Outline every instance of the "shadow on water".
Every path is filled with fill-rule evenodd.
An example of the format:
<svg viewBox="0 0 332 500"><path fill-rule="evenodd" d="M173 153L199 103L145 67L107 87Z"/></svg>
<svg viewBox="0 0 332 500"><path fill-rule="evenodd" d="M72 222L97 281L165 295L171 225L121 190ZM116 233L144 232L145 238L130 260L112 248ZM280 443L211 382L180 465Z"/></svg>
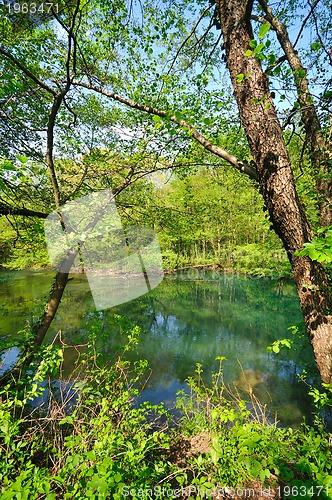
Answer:
<svg viewBox="0 0 332 500"><path fill-rule="evenodd" d="M136 353L131 355L133 359L140 357L149 360L152 372L141 397L154 403L164 402L169 407L174 407L176 392L187 387L185 381L195 373L196 363L203 364L203 375L208 384L212 373L217 367L216 356L225 356L224 379L226 384L235 384L243 396L251 389L261 402L266 404L271 414L277 411L278 418L283 426L298 426L305 416L310 421L312 409L306 386L298 380L298 375L305 368L312 379L317 376L310 345L306 338L299 350L283 351L278 355L268 353L265 348L275 340L292 336L287 327L300 323L301 314L295 287L291 282L284 281L281 288L279 280L259 279L210 271L188 270L167 276L161 284L149 294L112 309L96 312L86 278L82 275L75 275L68 285L56 318L48 335L48 340L52 340L56 332L61 330L63 338L68 344L83 344L87 339L91 319L98 317L101 327L100 348L104 362L112 358L117 347L125 341L114 318L114 313L124 316L144 330ZM3 273L8 277L1 283L1 298L0 339L17 338L17 332L33 321L33 315L38 319L53 278L52 271L39 272L19 272ZM74 362L74 351L69 351L64 366L65 376L69 376ZM244 372L248 380L240 385Z"/></svg>

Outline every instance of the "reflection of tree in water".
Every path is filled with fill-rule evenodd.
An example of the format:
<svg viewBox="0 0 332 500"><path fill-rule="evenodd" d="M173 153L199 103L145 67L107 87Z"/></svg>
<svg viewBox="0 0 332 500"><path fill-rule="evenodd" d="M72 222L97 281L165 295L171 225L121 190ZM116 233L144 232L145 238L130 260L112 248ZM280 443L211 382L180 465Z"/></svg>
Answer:
<svg viewBox="0 0 332 500"><path fill-rule="evenodd" d="M63 338L69 344L81 344L87 341L91 327L97 320L98 330L98 345L104 362L116 359L126 341L126 333L132 325L138 324L143 330L137 352L130 355L131 359L144 358L149 361L152 372L147 388L162 399L163 390L169 400L172 389L183 384L187 377L194 375L197 361L203 364L203 379L209 384L211 372L217 369L216 356L225 356L224 371L225 383L231 383L241 375L240 359L243 370L256 371L264 376L264 383L256 384L255 393L272 408L277 408L281 418L285 412L285 422L289 418L287 414L306 412L309 408L305 387L297 382L296 372L301 371L305 360L313 364L310 346L299 351L283 352L276 356L266 353L266 346L279 338L292 335L286 330L290 325L298 322L301 317L295 290L288 282L284 284L282 296L279 292L277 281L252 279L238 276L193 271L167 277L162 284L149 294L115 308L98 312L94 311L92 299L85 276L75 276L68 286L49 338L61 329ZM69 374L75 356L71 351L66 355L65 370ZM120 324L113 314L129 318ZM39 278L37 274L30 277L30 285L36 278L35 289ZM24 281L24 286L29 296L28 282Z"/></svg>

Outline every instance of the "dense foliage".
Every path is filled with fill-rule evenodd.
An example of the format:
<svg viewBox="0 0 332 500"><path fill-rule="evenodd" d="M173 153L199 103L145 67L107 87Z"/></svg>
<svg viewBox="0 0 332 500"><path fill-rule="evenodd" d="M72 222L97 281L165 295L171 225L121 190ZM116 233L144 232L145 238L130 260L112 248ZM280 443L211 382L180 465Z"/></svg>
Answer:
<svg viewBox="0 0 332 500"><path fill-rule="evenodd" d="M137 182L117 197L117 205L125 227L133 224L153 227L157 233L164 259L165 268L170 269L191 265L211 265L243 272L281 276L288 272L289 268L286 255L277 239L269 229L268 219L262 215L262 201L259 195L251 186L249 181L231 170L215 168L200 168L194 173L178 178L171 177L167 183L164 175L155 175L152 180ZM41 224L24 222L16 218L16 229L3 219L2 246L2 266L10 269L39 268L49 265ZM233 198L232 191L236 186L237 196Z"/></svg>
<svg viewBox="0 0 332 500"><path fill-rule="evenodd" d="M325 391L311 387L310 393L319 408L331 405L332 356L331 345L331 291L326 272L331 261L331 126L330 122L332 22L329 0L276 2L235 0L206 1L176 0L170 2L106 0L60 0L48 14L32 7L40 4L1 3L0 88L0 265L10 269L49 266L43 231L43 220L56 209L61 220L61 206L92 192L112 188L124 225L150 225L158 232L166 268L206 265L273 277L293 273L307 330ZM222 380L222 365L208 388L202 382L200 365L195 378L189 379L189 395L179 394L178 406L183 415L181 425L170 433L167 424L169 417L162 407L137 404L137 385L147 367L143 360L132 366L121 356L107 367L101 367L92 336L87 357L81 356L77 363L78 377L57 390L50 387L48 407L32 411L28 404L42 394L46 376L61 363L62 351L56 344L41 346L66 288L69 272L57 272L45 310L25 341L16 371L1 381L0 432L0 466L1 498L96 498L153 497L147 490L158 487L173 488L201 487L201 498L213 485L230 488L255 485L282 490L285 498L328 498L331 494L331 443L322 423L296 431L271 425L252 393L249 403L228 391ZM207 440L207 449L192 451L181 464L175 452L191 443L194 434ZM291 344L279 339L270 346L274 353ZM138 330L129 331L129 345L136 345Z"/></svg>
<svg viewBox="0 0 332 500"><path fill-rule="evenodd" d="M208 498L217 492L239 493L245 488L250 492L268 491L277 498L280 493L285 498L297 498L300 491L302 499L328 498L332 487L332 466L329 436L320 422L317 429L304 426L298 430L280 428L272 422L266 410L250 391L247 401L241 399L238 392L232 392L223 382L223 358L218 358L219 370L214 374L210 386L202 381L202 366L198 364L196 374L188 379L188 391L179 393L177 404L182 416L176 427L170 428L170 416L163 406L154 406L148 403L136 404L139 388L144 382L148 367L146 361L129 362L126 358L128 351L135 349L141 332L136 326L127 332L127 344L115 353L114 361L107 366L99 366L99 356L96 347L97 324L92 326L87 351L77 359L75 372L70 380L62 380L60 387L50 380L46 386L42 382L49 373L56 374L62 359L62 347L55 345L44 348L40 354L43 359L36 372L23 375L15 390L7 388L1 390L0 412L1 416L0 439L0 478L1 498L41 499L74 498L81 499L162 498L166 495L170 498ZM29 402L42 395L45 403L37 409L29 407Z"/></svg>

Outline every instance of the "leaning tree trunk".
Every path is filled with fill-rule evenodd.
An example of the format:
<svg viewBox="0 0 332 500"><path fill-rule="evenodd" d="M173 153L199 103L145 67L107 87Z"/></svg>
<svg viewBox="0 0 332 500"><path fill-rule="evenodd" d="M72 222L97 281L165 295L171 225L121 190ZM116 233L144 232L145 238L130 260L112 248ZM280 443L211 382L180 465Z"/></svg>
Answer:
<svg viewBox="0 0 332 500"><path fill-rule="evenodd" d="M268 78L262 69L260 62L253 56L245 58L244 54L249 48L249 42L254 38L250 22L252 1L240 0L218 0L219 12L226 52L226 59L241 119L257 169L260 188L275 231L281 239L286 250L293 269L295 281L307 330L314 353L315 359L322 381L327 383L332 381L332 316L328 314L332 309L332 300L323 266L319 263L311 261L308 257L295 257L294 252L302 247L313 236L306 216L297 196L291 166L281 128L270 92Z"/></svg>
<svg viewBox="0 0 332 500"><path fill-rule="evenodd" d="M265 12L267 20L275 31L280 44L283 50L294 75L294 82L296 86L302 121L305 129L306 138L306 142L310 152L312 160L312 164L316 175L316 188L319 199L320 211L320 223L322 227L332 225L332 169L331 164L332 158L330 146L325 139L314 103L314 99L309 90L309 83L307 77L307 71L304 67L298 54L291 42L289 38L286 26L277 19L268 5L265 0L259 0L259 2Z"/></svg>
<svg viewBox="0 0 332 500"><path fill-rule="evenodd" d="M37 352L36 348L40 347L51 324L54 319L62 298L64 292L69 279L69 272L72 265L78 252L76 249L71 249L62 262L63 268L68 270L68 272L64 272L58 271L55 277L49 297L43 314L39 321L34 327L32 332L33 334L31 339L26 345L16 365L0 377L0 387L2 387L9 382L16 383L16 379L19 378L21 372L29 367L33 361Z"/></svg>

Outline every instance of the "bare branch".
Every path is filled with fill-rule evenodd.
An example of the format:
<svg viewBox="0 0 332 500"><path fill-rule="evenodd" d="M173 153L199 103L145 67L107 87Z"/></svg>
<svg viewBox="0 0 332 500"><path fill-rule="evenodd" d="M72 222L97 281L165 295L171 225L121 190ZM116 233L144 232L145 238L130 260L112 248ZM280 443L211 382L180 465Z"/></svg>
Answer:
<svg viewBox="0 0 332 500"><path fill-rule="evenodd" d="M180 45L174 57L170 67L167 72L167 75L169 75L181 51L186 44L195 32L201 21L204 17L206 13L207 12L211 9L212 5L209 5L203 12L194 26L189 34Z"/></svg>
<svg viewBox="0 0 332 500"><path fill-rule="evenodd" d="M265 71L265 73L269 74L269 72L273 69L274 69L281 64L286 61L287 61L287 59L286 55L282 55L284 56L279 57L277 61L272 65L268 66L268 67Z"/></svg>
<svg viewBox="0 0 332 500"><path fill-rule="evenodd" d="M295 41L293 46L295 48L299 40L307 22L310 18L313 13L314 15L314 10L318 4L321 0L315 0L314 4L312 6L309 1L310 8L311 7L310 11L306 17L303 21L297 37Z"/></svg>
<svg viewBox="0 0 332 500"><path fill-rule="evenodd" d="M258 0L266 15L266 19L274 30L294 75L294 82L296 86L300 113L302 121L304 125L306 134L306 141L310 146L312 162L316 173L323 174L317 177L316 186L322 200L320 204L320 222L323 227L332 224L332 211L330 207L332 204L332 180L330 176L331 169L330 165L331 157L331 153L323 135L319 118L314 103L313 97L309 89L309 84L306 71L298 54L291 42L285 25L281 23L275 16L265 0ZM319 1L319 0L316 0L311 8L310 15Z"/></svg>
<svg viewBox="0 0 332 500"><path fill-rule="evenodd" d="M328 57L330 65L332 65L332 48L331 48L328 50L327 50L319 32L317 20L317 16L316 16L315 12L313 12L315 7L318 2L316 1L314 5L312 7L309 0L309 4L311 7L311 12L312 12L316 30L316 33L319 41L324 51Z"/></svg>

